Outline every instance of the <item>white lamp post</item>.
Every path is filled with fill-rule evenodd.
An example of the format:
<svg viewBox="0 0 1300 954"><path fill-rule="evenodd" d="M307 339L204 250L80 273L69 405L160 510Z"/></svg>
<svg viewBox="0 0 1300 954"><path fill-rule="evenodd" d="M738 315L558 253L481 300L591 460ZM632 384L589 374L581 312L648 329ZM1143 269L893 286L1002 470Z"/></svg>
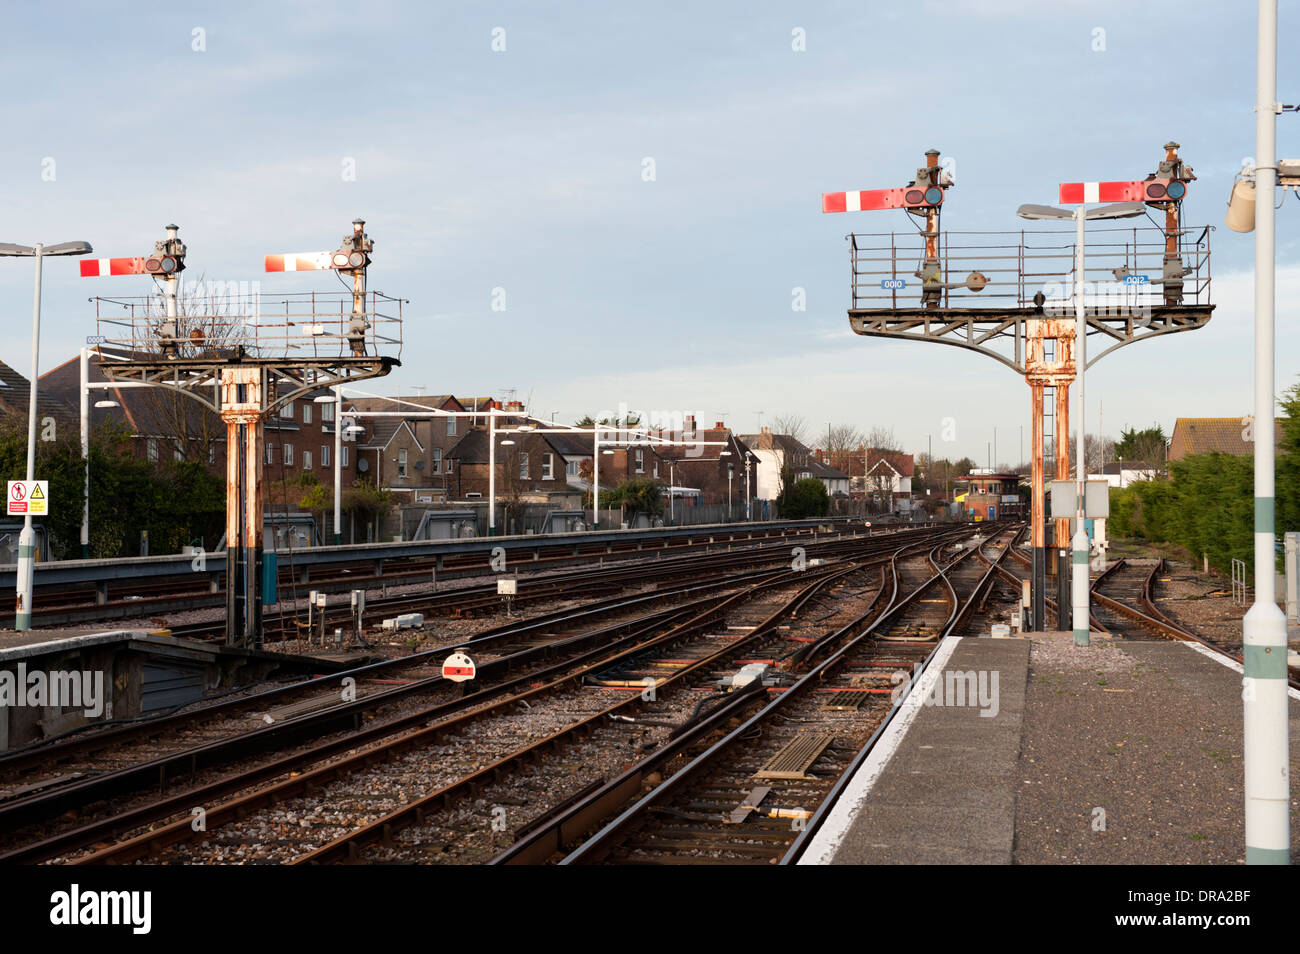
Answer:
<svg viewBox="0 0 1300 954"><path fill-rule="evenodd" d="M1275 310L1275 262L1276 116L1281 107L1276 98L1277 68L1277 0L1259 0L1256 125L1255 224L1254 483L1254 602L1244 619L1243 638L1244 779L1246 860L1248 864L1288 864L1290 843L1289 801L1290 797L1286 617L1275 601L1275 450L1274 446Z"/></svg>
<svg viewBox="0 0 1300 954"><path fill-rule="evenodd" d="M1088 210L1084 202L1071 211L1050 206L1024 205L1017 211L1021 217L1032 220L1053 220L1072 219L1076 221L1075 298L1076 421L1077 456L1076 461L1076 531L1072 540L1072 597L1073 641L1076 646L1089 645L1090 612L1089 543L1085 525L1086 472L1084 387L1086 363L1086 309L1084 292L1085 244L1085 221L1089 219L1110 219L1134 217L1145 213L1145 204L1140 202L1120 202Z"/></svg>
<svg viewBox="0 0 1300 954"><path fill-rule="evenodd" d="M31 247L8 243L0 243L0 256L35 257L35 269L31 377L30 384L26 479L29 485L34 479L34 468L38 387L39 339L42 281L42 259L47 256L83 255L94 251L88 242L74 241L48 246L38 243ZM20 533L15 628L20 631L30 629L35 549L35 534L29 507Z"/></svg>

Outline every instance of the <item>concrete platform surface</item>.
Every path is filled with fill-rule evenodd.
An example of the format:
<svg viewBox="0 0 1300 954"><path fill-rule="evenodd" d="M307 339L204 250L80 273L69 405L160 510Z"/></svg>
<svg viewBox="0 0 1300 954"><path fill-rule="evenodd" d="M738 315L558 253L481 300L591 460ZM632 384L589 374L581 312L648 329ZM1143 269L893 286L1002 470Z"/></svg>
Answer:
<svg viewBox="0 0 1300 954"><path fill-rule="evenodd" d="M803 855L802 864L990 864L1231 864L1244 862L1241 674L1187 643L1103 640L1078 649L1068 633L1007 640L971 639L945 641L936 660L943 666L924 681L879 744L889 751L861 765ZM954 685L973 684L972 674L991 684L996 672L996 705L979 705L953 692ZM1292 690L1290 712L1291 763L1300 762L1300 701ZM1300 858L1300 830L1292 797L1292 856Z"/></svg>

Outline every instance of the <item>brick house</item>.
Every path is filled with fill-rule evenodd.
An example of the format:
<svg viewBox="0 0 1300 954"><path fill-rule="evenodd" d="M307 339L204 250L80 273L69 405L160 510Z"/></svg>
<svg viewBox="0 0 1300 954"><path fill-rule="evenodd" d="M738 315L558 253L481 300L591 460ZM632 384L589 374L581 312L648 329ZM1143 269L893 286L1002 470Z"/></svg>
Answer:
<svg viewBox="0 0 1300 954"><path fill-rule="evenodd" d="M696 501L703 505L727 505L729 498L734 511L742 513L746 497L746 460L750 462L750 496L759 498L757 478L758 456L745 440L720 421L709 427L698 427L692 415L687 415L681 431L653 430L654 436L683 443L647 447L638 458L639 449L634 448L626 464L629 476L648 476L674 485L700 491ZM690 441L702 442L697 446L691 446Z"/></svg>
<svg viewBox="0 0 1300 954"><path fill-rule="evenodd" d="M548 435L542 430L522 434L498 435L496 453L496 494L499 501L517 497L524 502L544 502L558 496L571 497L573 488L569 485L565 453L572 450L571 444L558 438L572 435ZM487 499L489 495L489 437L487 428L471 429L444 457L453 463L453 472L449 479L453 500Z"/></svg>
<svg viewBox="0 0 1300 954"><path fill-rule="evenodd" d="M124 428L130 439L129 449L136 457L150 461L187 460L205 465L212 472L224 478L225 458L225 425L218 416L194 399L163 388L96 388L89 391L91 433L110 422ZM66 409L66 424L75 435L80 431L80 370L78 357L64 362L41 376L39 403L43 408L48 400ZM90 361L87 377L92 384L108 383L108 379L95 362ZM113 407L95 407L103 402L113 402ZM21 406L26 413L26 392Z"/></svg>
<svg viewBox="0 0 1300 954"><path fill-rule="evenodd" d="M317 397L333 397L333 392L327 389L303 396L283 406L267 418L264 428L263 475L268 509L293 509L294 491L286 487L304 473L314 475L320 483L333 487L333 459L336 419L334 402L315 403ZM340 456L340 481L343 488L351 486L357 475L355 443L345 433Z"/></svg>

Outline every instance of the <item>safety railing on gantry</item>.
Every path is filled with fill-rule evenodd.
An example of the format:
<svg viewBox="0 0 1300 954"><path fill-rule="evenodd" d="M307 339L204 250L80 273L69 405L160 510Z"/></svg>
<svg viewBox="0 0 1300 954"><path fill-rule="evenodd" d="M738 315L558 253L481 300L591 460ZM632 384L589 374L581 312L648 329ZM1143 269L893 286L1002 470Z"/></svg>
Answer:
<svg viewBox="0 0 1300 954"><path fill-rule="evenodd" d="M222 290L204 291L201 283L197 292L181 294L176 316L168 316L164 294L139 297L94 299L99 350L104 358L155 356L199 360L236 358L240 356L325 359L362 353L401 356L404 300L373 291L364 293L365 311L356 312L354 295L349 292L264 295L257 292L228 295Z"/></svg>
<svg viewBox="0 0 1300 954"><path fill-rule="evenodd" d="M1033 307L1036 293L1044 295L1046 312L1073 315L1075 288L1075 229L1001 232L942 232L939 251L942 274L920 279L926 258L925 237L922 232L850 233L852 300L853 310L883 310L917 308L1000 308ZM1091 310L1130 313L1175 302L1185 305L1210 304L1210 226L1177 232L1175 258L1171 258L1164 228L1090 228L1087 233L1084 283L1085 305Z"/></svg>

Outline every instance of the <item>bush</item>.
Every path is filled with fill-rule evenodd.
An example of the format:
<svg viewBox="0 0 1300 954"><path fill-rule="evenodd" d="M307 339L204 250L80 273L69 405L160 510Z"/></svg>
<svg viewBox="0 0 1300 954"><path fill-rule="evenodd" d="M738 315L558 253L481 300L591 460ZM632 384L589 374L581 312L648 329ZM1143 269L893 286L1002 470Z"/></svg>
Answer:
<svg viewBox="0 0 1300 954"><path fill-rule="evenodd" d="M805 478L794 483L778 500L778 508L782 517L789 519L798 519L825 516L829 510L829 496L824 484L821 480L814 478Z"/></svg>

